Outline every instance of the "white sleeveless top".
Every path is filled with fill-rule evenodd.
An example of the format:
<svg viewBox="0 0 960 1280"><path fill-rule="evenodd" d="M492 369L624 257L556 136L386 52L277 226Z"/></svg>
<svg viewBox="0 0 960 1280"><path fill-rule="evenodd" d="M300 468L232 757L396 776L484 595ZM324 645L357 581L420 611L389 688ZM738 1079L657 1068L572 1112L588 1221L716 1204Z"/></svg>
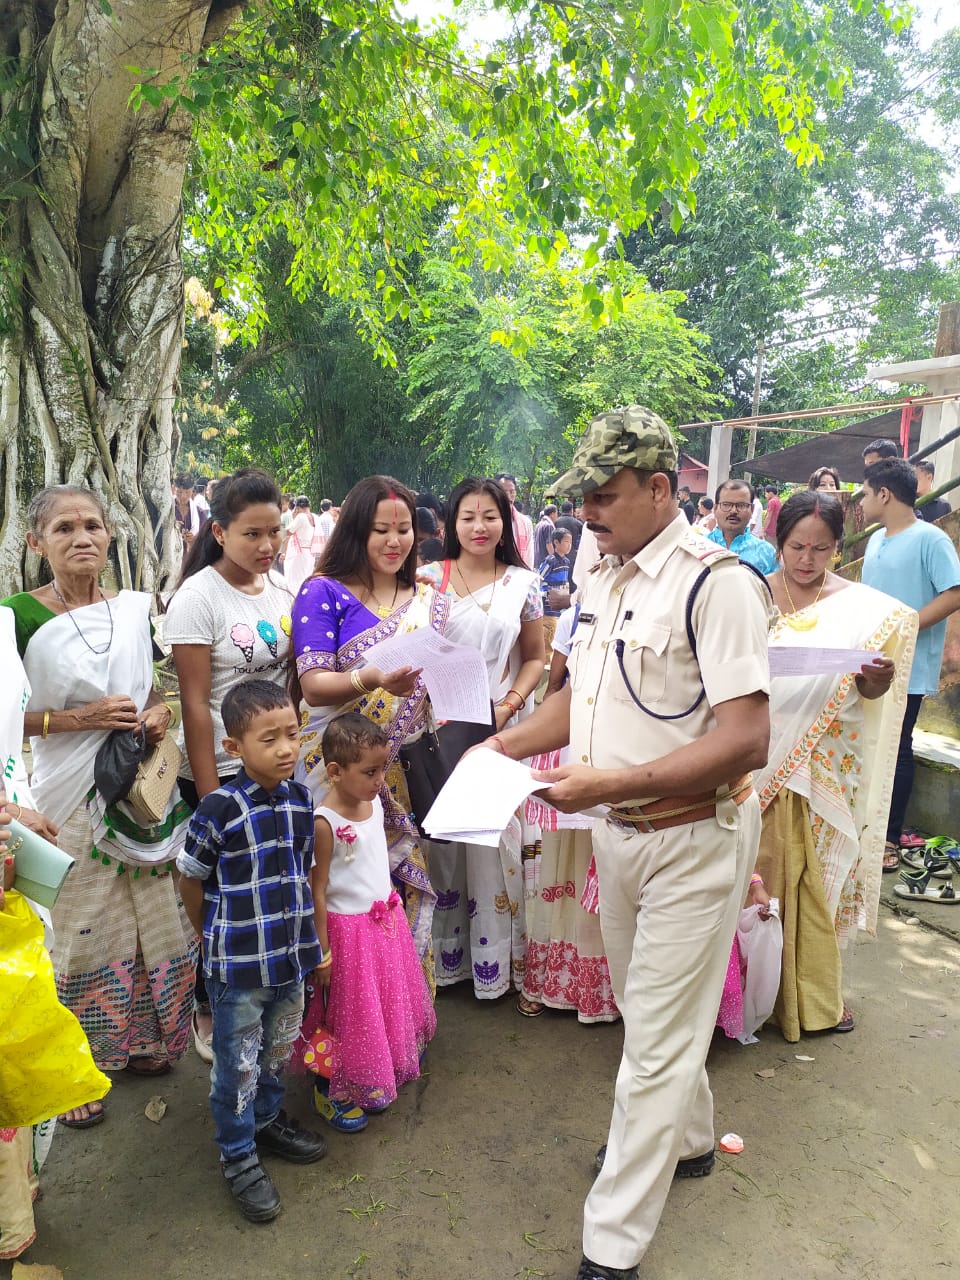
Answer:
<svg viewBox="0 0 960 1280"><path fill-rule="evenodd" d="M333 849L326 895L327 909L340 914L366 914L375 902L387 900L392 889L382 803L378 795L372 802L373 811L369 819L362 821L348 819L326 806L317 806L315 812L329 823L333 836Z"/></svg>

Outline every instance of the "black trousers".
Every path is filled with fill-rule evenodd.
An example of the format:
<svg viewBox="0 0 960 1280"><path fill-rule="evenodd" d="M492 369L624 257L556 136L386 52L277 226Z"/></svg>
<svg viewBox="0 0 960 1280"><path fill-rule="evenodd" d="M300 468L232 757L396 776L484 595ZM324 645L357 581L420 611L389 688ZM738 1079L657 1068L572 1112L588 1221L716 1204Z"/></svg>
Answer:
<svg viewBox="0 0 960 1280"><path fill-rule="evenodd" d="M899 744L887 830L887 840L898 846L902 831L905 814L912 790L915 770L912 740L913 732L924 694L908 695Z"/></svg>

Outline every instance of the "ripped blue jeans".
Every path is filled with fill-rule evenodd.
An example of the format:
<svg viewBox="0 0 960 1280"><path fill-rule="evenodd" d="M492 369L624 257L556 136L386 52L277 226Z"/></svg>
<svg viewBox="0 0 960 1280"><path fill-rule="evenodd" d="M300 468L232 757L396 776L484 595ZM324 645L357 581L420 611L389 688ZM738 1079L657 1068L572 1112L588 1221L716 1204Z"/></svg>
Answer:
<svg viewBox="0 0 960 1280"><path fill-rule="evenodd" d="M223 1160L234 1161L254 1152L256 1132L276 1119L285 1097L282 1075L300 1028L304 1003L303 982L272 987L247 989L231 987L208 976L207 985L213 1018L213 1065L211 1071L210 1104L215 1126L215 1137Z"/></svg>

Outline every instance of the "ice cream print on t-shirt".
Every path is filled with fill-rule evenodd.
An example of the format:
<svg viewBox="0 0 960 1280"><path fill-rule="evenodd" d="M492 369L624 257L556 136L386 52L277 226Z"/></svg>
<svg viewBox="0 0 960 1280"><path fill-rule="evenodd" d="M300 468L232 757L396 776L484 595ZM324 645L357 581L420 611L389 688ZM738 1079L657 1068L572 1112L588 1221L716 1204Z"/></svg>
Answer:
<svg viewBox="0 0 960 1280"><path fill-rule="evenodd" d="M230 635L231 641L241 650L247 663L251 662L253 658L253 648L255 637L251 628L245 623L237 623L231 628Z"/></svg>
<svg viewBox="0 0 960 1280"><path fill-rule="evenodd" d="M258 619L255 630L245 622L237 622L230 628L229 638L243 656L246 664L253 663L255 649L258 639L264 644L271 658L277 659L279 650L280 638L277 627L266 619ZM289 615L283 615L279 620L279 626L285 637L289 636L291 628ZM255 671L267 671L275 668L278 664L274 662L256 667Z"/></svg>
<svg viewBox="0 0 960 1280"><path fill-rule="evenodd" d="M272 624L262 618L257 624L257 632L268 648L273 657L277 657L278 645L278 637L276 629Z"/></svg>

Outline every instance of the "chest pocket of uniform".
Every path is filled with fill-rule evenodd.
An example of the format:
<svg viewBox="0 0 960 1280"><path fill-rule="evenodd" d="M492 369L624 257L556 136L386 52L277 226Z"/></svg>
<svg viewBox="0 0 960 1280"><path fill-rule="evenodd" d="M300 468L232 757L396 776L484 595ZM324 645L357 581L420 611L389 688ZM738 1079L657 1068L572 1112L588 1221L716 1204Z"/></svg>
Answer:
<svg viewBox="0 0 960 1280"><path fill-rule="evenodd" d="M567 665L571 689L577 692L582 686L584 681L588 652L588 642L590 638L590 632L580 632L578 627L578 632L573 639Z"/></svg>
<svg viewBox="0 0 960 1280"><path fill-rule="evenodd" d="M614 646L613 694L618 701L636 704L630 691L644 703L653 704L663 700L667 684L668 645L671 634L670 625L646 621L625 627L622 633L609 642ZM616 643L623 640L623 676L619 670Z"/></svg>

